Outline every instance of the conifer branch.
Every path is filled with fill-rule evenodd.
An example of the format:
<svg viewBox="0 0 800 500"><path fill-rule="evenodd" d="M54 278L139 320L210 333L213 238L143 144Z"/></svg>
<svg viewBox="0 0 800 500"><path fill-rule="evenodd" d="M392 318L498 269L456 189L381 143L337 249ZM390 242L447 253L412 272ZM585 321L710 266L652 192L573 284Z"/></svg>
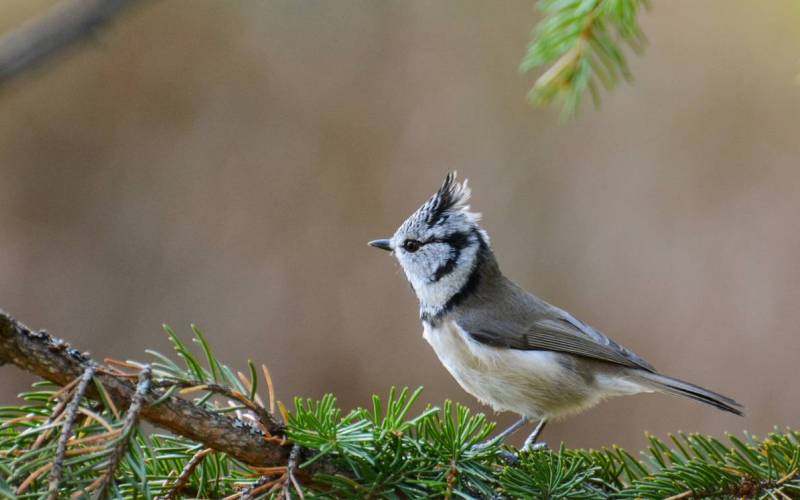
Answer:
<svg viewBox="0 0 800 500"><path fill-rule="evenodd" d="M299 445L295 444L292 448L286 470L286 476L283 491L284 498L289 499L291 498L290 487L293 487L298 494L301 500L304 500L304 495L296 477L296 474L299 463L301 448Z"/></svg>
<svg viewBox="0 0 800 500"><path fill-rule="evenodd" d="M186 394L193 392L205 391L226 396L230 399L235 400L243 404L246 408L254 413L263 429L269 436L282 434L284 430L283 426L275 420L272 414L263 407L250 400L247 396L240 392L216 383L207 383L196 380L186 380L166 379L153 384L158 387L180 387L184 389L181 393Z"/></svg>
<svg viewBox="0 0 800 500"><path fill-rule="evenodd" d="M167 393L150 390L143 399L140 416L151 423L233 457L247 464L265 467L287 464L291 447L275 441L250 424L207 409ZM86 367L94 363L87 353L82 353L43 331L35 333L0 310L0 364L10 362L27 371L61 386L71 383L73 379L84 373ZM114 405L118 407L128 407L136 394L136 387L125 377L116 376L107 370L97 370L94 379L104 388ZM90 386L85 395L98 401L103 401L102 392ZM341 472L322 462L319 468L333 474Z"/></svg>
<svg viewBox="0 0 800 500"><path fill-rule="evenodd" d="M129 406L118 441L112 452L107 468L98 487L101 499L105 497L110 484L112 483L118 468L122 460L128 446L128 442L135 427L138 423L139 419L145 399L150 390L152 375L152 368L148 365L143 368L139 374L137 386Z"/></svg>
<svg viewBox="0 0 800 500"><path fill-rule="evenodd" d="M164 497L159 497L165 500L173 500L178 497L182 490L187 484L191 476L199 464L204 460L206 456L214 451L212 448L205 448L194 455L184 467L168 494Z"/></svg>
<svg viewBox="0 0 800 500"><path fill-rule="evenodd" d="M79 406L95 373L95 368L93 364L89 364L84 370L70 402L66 410L66 415L59 441L58 441L56 454L50 474L49 496L50 500L56 500L58 497L58 489L61 479L63 467L63 462L66 454L68 442L71 437L74 424L78 414Z"/></svg>
<svg viewBox="0 0 800 500"><path fill-rule="evenodd" d="M124 8L132 4L134 0L64 0L42 16L29 22L0 38L0 85L21 73L40 64L59 51L86 36L111 19Z"/></svg>

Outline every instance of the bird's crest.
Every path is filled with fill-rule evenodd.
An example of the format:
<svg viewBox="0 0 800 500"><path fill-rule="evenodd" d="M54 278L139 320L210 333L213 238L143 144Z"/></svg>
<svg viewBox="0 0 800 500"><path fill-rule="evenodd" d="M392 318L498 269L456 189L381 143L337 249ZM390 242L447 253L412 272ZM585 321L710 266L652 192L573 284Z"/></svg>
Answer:
<svg viewBox="0 0 800 500"><path fill-rule="evenodd" d="M426 220L429 225L434 225L446 212L465 211L469 209L468 203L471 193L466 178L462 184L456 181L457 172L449 172L442 185L439 189L425 205L422 211L426 213Z"/></svg>
<svg viewBox="0 0 800 500"><path fill-rule="evenodd" d="M418 209L416 218L421 219L430 227L446 222L450 214L462 212L470 222L476 222L481 218L479 214L469 212L469 207L468 202L470 198L471 192L466 179L460 183L456 181L457 172L450 172L437 192L426 202Z"/></svg>

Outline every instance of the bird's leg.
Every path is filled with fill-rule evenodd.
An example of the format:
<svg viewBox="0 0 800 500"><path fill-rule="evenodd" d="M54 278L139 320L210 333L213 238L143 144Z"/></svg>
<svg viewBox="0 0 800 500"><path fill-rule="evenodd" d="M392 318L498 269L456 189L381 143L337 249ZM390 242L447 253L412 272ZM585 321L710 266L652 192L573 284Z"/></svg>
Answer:
<svg viewBox="0 0 800 500"><path fill-rule="evenodd" d="M536 442L538 438L545 426L547 421L546 419L542 419L537 425L531 434L526 439L522 448L522 451L529 451L542 448L547 445L544 443L538 443Z"/></svg>
<svg viewBox="0 0 800 500"><path fill-rule="evenodd" d="M514 433L530 421L529 420L528 417L522 417L506 429L496 436L485 441L475 446L474 449L479 450L487 448L495 443L504 441L506 438Z"/></svg>

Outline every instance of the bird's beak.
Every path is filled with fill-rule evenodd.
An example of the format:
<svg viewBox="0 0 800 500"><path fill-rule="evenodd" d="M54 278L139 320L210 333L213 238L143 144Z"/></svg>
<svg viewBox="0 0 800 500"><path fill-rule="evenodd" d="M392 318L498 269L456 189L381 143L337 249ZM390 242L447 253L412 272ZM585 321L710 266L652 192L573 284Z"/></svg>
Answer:
<svg viewBox="0 0 800 500"><path fill-rule="evenodd" d="M380 239L374 240L369 242L368 245L377 248L388 251L392 251L391 240L387 239Z"/></svg>

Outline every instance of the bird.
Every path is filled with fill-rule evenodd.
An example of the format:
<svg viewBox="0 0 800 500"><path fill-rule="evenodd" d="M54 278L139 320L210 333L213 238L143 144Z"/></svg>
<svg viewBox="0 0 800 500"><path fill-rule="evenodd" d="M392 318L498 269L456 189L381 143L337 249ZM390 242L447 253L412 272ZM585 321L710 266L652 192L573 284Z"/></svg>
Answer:
<svg viewBox="0 0 800 500"><path fill-rule="evenodd" d="M369 241L370 246L390 252L397 260L418 300L424 339L430 344L442 364L464 390L495 411L516 413L521 418L482 446L502 441L529 422L539 422L524 442L523 451L544 445L536 441L547 422L579 413L610 397L651 392L667 393L695 400L742 417L744 407L733 399L696 385L657 372L653 365L571 314L530 293L505 276L501 271L487 232L479 225L481 214L472 212L468 203L471 193L467 180L458 183L455 172L449 172L439 189L399 226L391 238Z"/></svg>

